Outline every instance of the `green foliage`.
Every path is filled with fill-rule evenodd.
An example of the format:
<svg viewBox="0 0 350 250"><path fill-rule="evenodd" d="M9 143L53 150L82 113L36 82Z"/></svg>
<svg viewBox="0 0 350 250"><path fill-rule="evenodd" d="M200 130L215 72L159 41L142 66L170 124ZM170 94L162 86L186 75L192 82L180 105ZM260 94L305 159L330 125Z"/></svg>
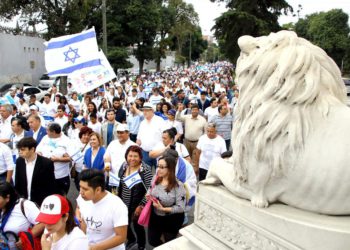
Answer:
<svg viewBox="0 0 350 250"><path fill-rule="evenodd" d="M340 9L334 9L327 12L316 13L306 16L306 18L299 20L295 25L295 30L299 36L304 37L325 50L329 56L331 56L336 63L341 67L343 62L347 68L350 63L349 59L350 55L349 53L350 47L350 40L349 36L350 30L348 23L349 16Z"/></svg>
<svg viewBox="0 0 350 250"><path fill-rule="evenodd" d="M281 29L278 23L278 17L283 14L285 14L289 11L293 11L291 6L284 0L273 0L269 1L251 0L210 0L213 2L217 1L220 2L226 2L227 6L230 9L216 19L216 22L213 28L215 36L219 42L220 49L225 56L232 61L235 61L239 55L239 49L237 43L238 38L243 35L259 36L268 34L271 32L275 32Z"/></svg>
<svg viewBox="0 0 350 250"><path fill-rule="evenodd" d="M190 50L191 48L191 61L195 61L199 59L201 54L206 50L208 46L208 42L205 40L203 40L202 35L201 29L198 25L192 34L188 35L188 39L184 44L182 51L182 56L187 59L188 65L190 65L189 60L190 60L189 56Z"/></svg>

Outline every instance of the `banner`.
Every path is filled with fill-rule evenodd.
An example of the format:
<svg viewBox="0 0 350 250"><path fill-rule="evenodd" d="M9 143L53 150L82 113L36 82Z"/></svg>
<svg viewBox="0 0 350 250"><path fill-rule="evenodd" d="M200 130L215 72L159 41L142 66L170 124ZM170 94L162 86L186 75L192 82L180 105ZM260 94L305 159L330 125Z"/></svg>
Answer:
<svg viewBox="0 0 350 250"><path fill-rule="evenodd" d="M96 38L96 34L94 28L90 29L77 34L69 35L50 39L50 41L44 43L46 47L45 52L45 65L49 76L60 76L67 75L77 70L89 67L96 66L101 64L98 49Z"/></svg>
<svg viewBox="0 0 350 250"><path fill-rule="evenodd" d="M75 71L69 75L69 79L73 86L74 90L80 94L83 94L92 90L110 81L116 77L116 75L104 54L101 50L99 53L99 58L101 61L101 65L87 68Z"/></svg>

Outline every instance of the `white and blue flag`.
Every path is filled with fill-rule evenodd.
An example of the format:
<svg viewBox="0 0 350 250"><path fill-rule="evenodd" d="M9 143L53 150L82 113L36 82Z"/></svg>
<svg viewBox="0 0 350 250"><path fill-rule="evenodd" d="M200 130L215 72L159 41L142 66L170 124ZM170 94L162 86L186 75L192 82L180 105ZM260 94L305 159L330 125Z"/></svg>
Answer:
<svg viewBox="0 0 350 250"><path fill-rule="evenodd" d="M110 171L109 174L109 185L112 186L119 187L120 179L117 175Z"/></svg>
<svg viewBox="0 0 350 250"><path fill-rule="evenodd" d="M98 49L96 38L96 34L94 28L90 29L77 34L69 35L50 39L50 41L44 43L46 47L45 52L45 65L49 76L58 76L67 75L75 71L80 69L99 65L101 64Z"/></svg>
<svg viewBox="0 0 350 250"><path fill-rule="evenodd" d="M137 171L132 174L124 178L123 180L126 186L130 189L135 185L142 182L142 181L141 177Z"/></svg>

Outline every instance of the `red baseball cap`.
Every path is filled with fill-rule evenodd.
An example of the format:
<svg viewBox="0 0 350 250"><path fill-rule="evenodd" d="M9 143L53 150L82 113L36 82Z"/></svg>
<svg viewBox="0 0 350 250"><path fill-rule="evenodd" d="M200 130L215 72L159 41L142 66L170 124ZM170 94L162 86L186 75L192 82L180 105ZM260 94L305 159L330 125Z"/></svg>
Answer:
<svg viewBox="0 0 350 250"><path fill-rule="evenodd" d="M41 223L48 224L56 224L62 216L63 215L69 212L69 206L68 202L66 198L60 195L51 195L47 197L46 197L42 203L40 210L40 213L36 219L36 221Z"/></svg>

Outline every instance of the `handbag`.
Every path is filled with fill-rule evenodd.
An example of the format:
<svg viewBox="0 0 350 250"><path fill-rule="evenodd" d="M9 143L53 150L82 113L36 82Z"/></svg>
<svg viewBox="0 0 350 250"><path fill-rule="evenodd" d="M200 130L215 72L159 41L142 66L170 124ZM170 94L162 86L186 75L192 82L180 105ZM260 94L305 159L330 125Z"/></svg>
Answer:
<svg viewBox="0 0 350 250"><path fill-rule="evenodd" d="M152 205L152 201L153 200L149 199L144 207L141 212L138 220L138 224L145 227L148 227L151 213ZM154 183L153 181L151 189L150 192L154 188L155 184L157 178L155 178Z"/></svg>

